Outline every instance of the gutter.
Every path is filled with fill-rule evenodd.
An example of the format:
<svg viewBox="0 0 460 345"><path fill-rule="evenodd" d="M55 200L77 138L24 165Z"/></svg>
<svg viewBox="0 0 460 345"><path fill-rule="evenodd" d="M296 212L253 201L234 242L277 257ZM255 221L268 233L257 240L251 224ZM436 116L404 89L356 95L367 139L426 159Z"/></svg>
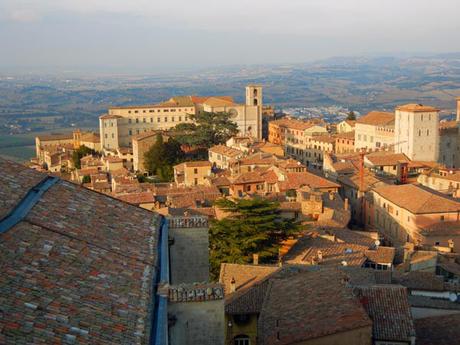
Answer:
<svg viewBox="0 0 460 345"><path fill-rule="evenodd" d="M169 244L168 240L169 234L169 227L168 222L164 216L161 220L159 241L158 246L159 270L155 276L154 285L154 295L153 320L149 345L168 345L168 314L167 307L170 278L169 267Z"/></svg>
<svg viewBox="0 0 460 345"><path fill-rule="evenodd" d="M6 232L19 223L25 219L27 215L30 211L39 201L44 193L60 180L58 177L48 176L35 186L31 188L18 204L2 219L0 221L0 234Z"/></svg>

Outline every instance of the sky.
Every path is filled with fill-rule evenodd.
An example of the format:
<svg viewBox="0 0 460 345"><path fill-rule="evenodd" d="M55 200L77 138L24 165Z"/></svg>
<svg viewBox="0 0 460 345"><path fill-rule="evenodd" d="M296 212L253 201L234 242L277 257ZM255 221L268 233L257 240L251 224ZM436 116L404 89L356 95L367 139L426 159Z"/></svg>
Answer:
<svg viewBox="0 0 460 345"><path fill-rule="evenodd" d="M459 0L215 0L0 0L0 70L46 71L73 70L102 70L124 72L136 71L155 72L194 67L251 64L268 64L301 63L336 56L352 56L460 52Z"/></svg>

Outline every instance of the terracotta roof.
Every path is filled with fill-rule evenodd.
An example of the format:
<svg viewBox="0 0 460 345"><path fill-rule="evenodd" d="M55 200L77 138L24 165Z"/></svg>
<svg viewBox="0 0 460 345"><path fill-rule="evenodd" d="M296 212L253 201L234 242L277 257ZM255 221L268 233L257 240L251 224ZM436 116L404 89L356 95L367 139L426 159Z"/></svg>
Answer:
<svg viewBox="0 0 460 345"><path fill-rule="evenodd" d="M44 141L63 140L73 140L73 133L53 133L55 134L44 135L40 135L36 137L39 138L40 141Z"/></svg>
<svg viewBox="0 0 460 345"><path fill-rule="evenodd" d="M342 280L345 275L338 270L318 270L320 271L304 272L282 279L270 279L270 286L262 308L258 322L258 333L261 344L277 344L281 345L299 343L312 339L365 327L371 327L372 323L364 309L353 295L351 289L346 287Z"/></svg>
<svg viewBox="0 0 460 345"><path fill-rule="evenodd" d="M0 234L0 315L0 343L31 343L49 344L57 342L94 343L107 343L107 338L122 343L141 344L146 342L150 331L152 288L151 282L155 281L157 229L157 215L65 181L60 180L46 191L22 221L4 233ZM23 169L20 165L0 159L0 191L11 189L11 196L1 198L11 207L19 202L17 196L23 196L32 186L30 177L35 174L40 181L45 175L32 171L18 175Z"/></svg>
<svg viewBox="0 0 460 345"><path fill-rule="evenodd" d="M251 183L264 182L265 180L264 176L262 171L250 171L252 172L247 172L240 174L233 180L232 184L242 184Z"/></svg>
<svg viewBox="0 0 460 345"><path fill-rule="evenodd" d="M243 152L237 149L223 145L217 145L210 148L209 151L231 157L231 158L235 158L239 156L243 155Z"/></svg>
<svg viewBox="0 0 460 345"><path fill-rule="evenodd" d="M354 189L359 190L360 188L360 177L358 172L355 173L355 174L347 176L340 176L338 177L338 181L342 184L350 187ZM369 190L373 188L377 185L385 182L379 179L373 175L373 174L366 170L364 174L364 190L368 191Z"/></svg>
<svg viewBox="0 0 460 345"><path fill-rule="evenodd" d="M304 186L308 186L312 188L316 188L320 189L325 188L339 188L340 185L325 178L314 174L309 172L289 172L285 174L287 180L283 181L279 181L280 190L285 191L291 189L298 189Z"/></svg>
<svg viewBox="0 0 460 345"><path fill-rule="evenodd" d="M460 221L442 221L437 223L426 226L421 227L422 229L421 234L428 237L431 236L453 236L460 235Z"/></svg>
<svg viewBox="0 0 460 345"><path fill-rule="evenodd" d="M448 198L434 193L414 185L410 184L403 185L389 185L375 188L374 192L389 201L405 209L414 214L425 214L447 212L457 212L460 208L460 202Z"/></svg>
<svg viewBox="0 0 460 345"><path fill-rule="evenodd" d="M438 109L430 106L426 106L422 104L405 104L407 105L403 105L396 107L396 110L411 112L437 112L440 110Z"/></svg>
<svg viewBox="0 0 460 345"><path fill-rule="evenodd" d="M373 166L394 166L401 162L410 162L410 160L405 154L401 153L397 153L382 151L380 152L376 152L368 154L365 157L366 160L370 162Z"/></svg>
<svg viewBox="0 0 460 345"><path fill-rule="evenodd" d="M86 142L96 143L100 143L100 135L99 133L89 132L83 132L81 135L81 141Z"/></svg>
<svg viewBox="0 0 460 345"><path fill-rule="evenodd" d="M393 277L395 282L404 286L411 290L416 290L439 291L444 291L444 280L442 276L438 276L433 273L429 272L419 271L412 271L407 273L397 274Z"/></svg>
<svg viewBox="0 0 460 345"><path fill-rule="evenodd" d="M460 324L460 314L456 313L456 314L441 315L418 319L414 320L417 338L417 345L457 345L460 338L460 327L457 326Z"/></svg>
<svg viewBox="0 0 460 345"><path fill-rule="evenodd" d="M377 126L385 126L389 125L394 124L395 118L395 117L394 113L385 112L373 111L366 115L361 117L357 119L357 123L360 124L370 125Z"/></svg>
<svg viewBox="0 0 460 345"><path fill-rule="evenodd" d="M235 104L232 100L228 98L216 97L209 97L202 103L209 106L214 107L231 106Z"/></svg>
<svg viewBox="0 0 460 345"><path fill-rule="evenodd" d="M439 129L441 130L455 128L453 129L458 129L459 123L457 121L453 120L454 121L440 121L439 124Z"/></svg>
<svg viewBox="0 0 460 345"><path fill-rule="evenodd" d="M272 121L269 122L269 125L276 125L280 127L283 127L291 129L300 130L305 130L319 124L311 121L304 121L296 119L284 118L276 120Z"/></svg>
<svg viewBox="0 0 460 345"><path fill-rule="evenodd" d="M271 274L277 271L280 268L275 266L251 265L224 263L221 264L219 282L223 284L226 296L231 296L231 282L233 278L235 280L236 292L246 289L263 280Z"/></svg>
<svg viewBox="0 0 460 345"><path fill-rule="evenodd" d="M153 203L155 202L155 198L153 194L153 192L145 191L147 192L141 192L126 194L117 194L116 197L117 198L121 200L131 204L136 205L147 203Z"/></svg>
<svg viewBox="0 0 460 345"><path fill-rule="evenodd" d="M365 263L366 259L364 252L370 247L359 244L335 241L321 237L315 234L311 234L300 238L287 254L283 258L284 261L290 264L325 265L331 265L338 266L342 265L342 262L346 262L346 266L356 266L360 267Z"/></svg>
<svg viewBox="0 0 460 345"><path fill-rule="evenodd" d="M392 264L394 260L395 254L395 248L391 247L384 247L380 246L376 249L370 249L365 251L365 255L369 261L371 261L377 264Z"/></svg>
<svg viewBox="0 0 460 345"><path fill-rule="evenodd" d="M99 118L103 120L110 119L115 119L122 118L122 116L116 115L112 115L106 114L99 117Z"/></svg>
<svg viewBox="0 0 460 345"><path fill-rule="evenodd" d="M410 342L412 337L415 337L415 329L408 300L407 291L405 287L394 285L379 285L371 286L359 287L359 293L361 302L372 320L373 324L373 335L374 341Z"/></svg>

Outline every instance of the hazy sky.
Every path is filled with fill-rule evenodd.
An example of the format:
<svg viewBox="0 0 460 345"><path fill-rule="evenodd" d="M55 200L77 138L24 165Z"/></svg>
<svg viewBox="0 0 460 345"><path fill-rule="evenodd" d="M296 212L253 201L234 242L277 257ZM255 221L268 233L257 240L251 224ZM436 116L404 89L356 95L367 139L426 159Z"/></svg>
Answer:
<svg viewBox="0 0 460 345"><path fill-rule="evenodd" d="M153 72L179 67L216 65L302 62L331 56L376 54L458 52L460 48L460 0L220 0L0 0L0 71L11 68L37 69L87 69L93 67L127 72L134 70Z"/></svg>

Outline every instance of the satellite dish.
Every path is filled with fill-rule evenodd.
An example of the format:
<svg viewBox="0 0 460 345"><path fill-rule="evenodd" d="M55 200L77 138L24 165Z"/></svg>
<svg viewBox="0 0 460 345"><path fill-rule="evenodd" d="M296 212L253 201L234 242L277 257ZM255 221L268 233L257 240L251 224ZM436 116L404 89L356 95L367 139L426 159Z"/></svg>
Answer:
<svg viewBox="0 0 460 345"><path fill-rule="evenodd" d="M452 302L456 302L457 300L457 294L453 293L449 293L449 300Z"/></svg>
<svg viewBox="0 0 460 345"><path fill-rule="evenodd" d="M374 243L377 248L381 243L379 242L381 241L377 239Z"/></svg>
<svg viewBox="0 0 460 345"><path fill-rule="evenodd" d="M347 262L346 261L342 261L341 264L343 266L347 266Z"/></svg>

